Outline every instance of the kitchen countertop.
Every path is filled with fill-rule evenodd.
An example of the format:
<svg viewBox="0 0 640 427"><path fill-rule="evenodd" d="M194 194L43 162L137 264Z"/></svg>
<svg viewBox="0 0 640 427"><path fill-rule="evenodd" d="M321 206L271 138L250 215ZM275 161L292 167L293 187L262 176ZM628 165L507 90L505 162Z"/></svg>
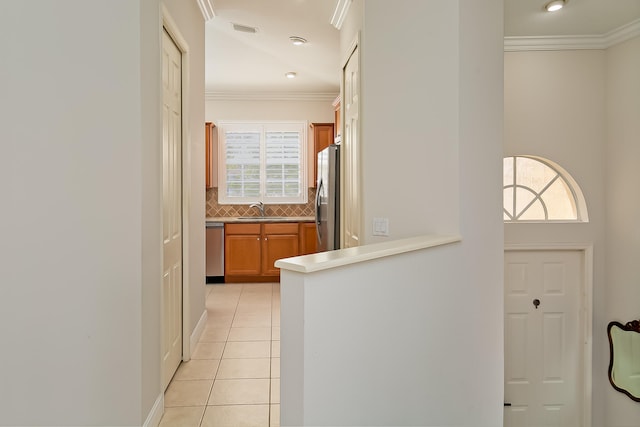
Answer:
<svg viewBox="0 0 640 427"><path fill-rule="evenodd" d="M247 223L258 222L262 223L287 222L315 222L315 217L311 216L284 217L278 216L268 216L262 217L256 216L254 217L207 217L206 220L207 223L217 222L220 223Z"/></svg>

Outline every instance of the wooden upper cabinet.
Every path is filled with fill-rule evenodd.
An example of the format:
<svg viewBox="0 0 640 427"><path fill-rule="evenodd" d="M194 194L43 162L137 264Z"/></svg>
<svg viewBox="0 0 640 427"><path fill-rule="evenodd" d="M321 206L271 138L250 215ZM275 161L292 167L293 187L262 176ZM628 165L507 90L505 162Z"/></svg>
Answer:
<svg viewBox="0 0 640 427"><path fill-rule="evenodd" d="M215 160L217 157L217 134L215 131L215 125L210 122L205 122L205 180L206 190L217 186L217 175L215 172Z"/></svg>
<svg viewBox="0 0 640 427"><path fill-rule="evenodd" d="M334 123L312 123L310 126L310 147L312 147L313 158L312 161L313 166L312 170L313 175L309 175L309 186L314 188L316 187L317 171L317 154L334 142Z"/></svg>

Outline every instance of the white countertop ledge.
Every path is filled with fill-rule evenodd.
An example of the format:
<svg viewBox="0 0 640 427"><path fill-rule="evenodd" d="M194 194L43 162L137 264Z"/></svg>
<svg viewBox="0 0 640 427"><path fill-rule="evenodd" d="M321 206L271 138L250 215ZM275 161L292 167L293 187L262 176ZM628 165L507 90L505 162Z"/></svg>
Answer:
<svg viewBox="0 0 640 427"><path fill-rule="evenodd" d="M461 236L446 236L426 235L385 242L324 252L301 256L282 259L276 261L275 266L281 269L304 273L309 273L357 263L417 250L454 243L461 241Z"/></svg>

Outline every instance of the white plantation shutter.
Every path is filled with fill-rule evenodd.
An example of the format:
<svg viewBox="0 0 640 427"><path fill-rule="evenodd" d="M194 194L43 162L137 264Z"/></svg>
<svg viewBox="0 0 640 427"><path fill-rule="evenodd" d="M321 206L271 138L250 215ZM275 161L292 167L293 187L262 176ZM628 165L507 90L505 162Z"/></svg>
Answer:
<svg viewBox="0 0 640 427"><path fill-rule="evenodd" d="M299 197L301 190L301 151L300 136L298 132L266 132L266 197Z"/></svg>
<svg viewBox="0 0 640 427"><path fill-rule="evenodd" d="M219 122L220 153L219 159L223 160L219 166L219 204L245 204L262 200L265 204L285 203L307 203L306 178L306 123L231 123Z"/></svg>
<svg viewBox="0 0 640 427"><path fill-rule="evenodd" d="M260 195L260 133L254 132L228 132L225 136L226 153L225 157L226 165L226 197L244 198L246 197L257 199Z"/></svg>

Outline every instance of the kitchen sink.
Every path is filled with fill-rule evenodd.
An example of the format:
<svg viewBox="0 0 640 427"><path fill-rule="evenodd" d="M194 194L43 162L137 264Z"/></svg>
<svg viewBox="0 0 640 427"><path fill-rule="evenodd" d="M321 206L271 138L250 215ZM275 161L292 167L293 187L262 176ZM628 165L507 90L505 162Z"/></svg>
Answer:
<svg viewBox="0 0 640 427"><path fill-rule="evenodd" d="M241 221L245 221L249 222L254 221L260 222L258 221L270 221L285 220L289 219L289 217L279 216L271 216L259 217L255 216L253 217L239 217L233 218L236 220Z"/></svg>

